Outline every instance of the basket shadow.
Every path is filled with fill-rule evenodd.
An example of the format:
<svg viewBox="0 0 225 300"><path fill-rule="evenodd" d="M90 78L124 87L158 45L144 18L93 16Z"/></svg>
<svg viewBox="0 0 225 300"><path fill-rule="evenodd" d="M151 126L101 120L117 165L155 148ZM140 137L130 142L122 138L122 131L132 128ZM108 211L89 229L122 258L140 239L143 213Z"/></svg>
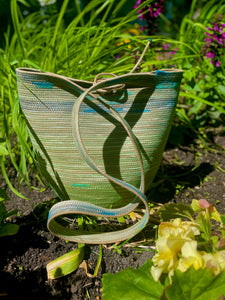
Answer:
<svg viewBox="0 0 225 300"><path fill-rule="evenodd" d="M166 203L170 201L175 198L176 192L176 188L178 184L183 188L181 189L193 188L200 185L204 179L208 175L214 170L214 166L209 163L202 163L197 167L192 165L188 166L172 165L163 165L163 171L159 170L153 183L152 188L147 191L147 196L149 200L158 203Z"/></svg>

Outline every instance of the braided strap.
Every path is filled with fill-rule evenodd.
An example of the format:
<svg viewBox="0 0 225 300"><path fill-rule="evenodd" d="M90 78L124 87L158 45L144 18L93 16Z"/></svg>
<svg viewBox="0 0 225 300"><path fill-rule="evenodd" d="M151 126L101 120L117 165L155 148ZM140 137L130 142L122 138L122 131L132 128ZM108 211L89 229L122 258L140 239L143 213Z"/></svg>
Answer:
<svg viewBox="0 0 225 300"><path fill-rule="evenodd" d="M84 201L70 200L61 202L54 205L50 210L47 223L48 229L55 235L66 240L75 242L93 244L101 244L112 243L124 240L130 238L139 232L147 223L149 219L149 210L147 200L144 194L144 171L139 144L132 130L126 120L119 115L105 100L91 93L94 90L104 89L118 84L118 78L114 78L96 83L84 92L75 102L72 113L72 133L78 149L86 162L90 167L110 181L126 189L131 192L136 196L133 202L121 208L113 209L102 208ZM91 96L96 99L109 110L115 118L119 121L126 131L133 145L140 165L141 177L140 185L139 189L132 185L114 177L106 173L98 167L88 154L82 140L80 132L79 113L82 102L84 101L87 95ZM146 209L144 215L140 221L126 229L112 232L98 233L85 232L64 227L57 222L56 217L63 216L70 214L82 214L100 217L118 217L126 215L134 209L141 200L144 204ZM67 78L63 79L73 85L74 83ZM73 89L77 89L76 85Z"/></svg>

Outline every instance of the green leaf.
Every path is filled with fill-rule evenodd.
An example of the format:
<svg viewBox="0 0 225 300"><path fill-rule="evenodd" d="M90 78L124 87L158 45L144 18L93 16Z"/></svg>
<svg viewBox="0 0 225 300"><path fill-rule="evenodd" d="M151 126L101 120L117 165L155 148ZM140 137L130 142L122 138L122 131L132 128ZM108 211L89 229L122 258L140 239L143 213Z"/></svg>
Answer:
<svg viewBox="0 0 225 300"><path fill-rule="evenodd" d="M183 273L175 269L174 275L172 278L172 285L165 288L165 294L168 300L180 299L185 300L213 300L218 299L225 294L225 271L216 276L213 276L208 268L196 270L192 267L187 270L187 271Z"/></svg>
<svg viewBox="0 0 225 300"><path fill-rule="evenodd" d="M5 190L1 188L0 189L0 201L6 201L10 200L10 199L7 194Z"/></svg>
<svg viewBox="0 0 225 300"><path fill-rule="evenodd" d="M217 89L217 91L223 95L225 95L225 86L219 84L216 89Z"/></svg>
<svg viewBox="0 0 225 300"><path fill-rule="evenodd" d="M46 266L48 274L48 279L54 279L62 277L69 274L77 269L83 260L84 256L84 245L82 244L79 248L68 253L63 255L60 257L52 261Z"/></svg>
<svg viewBox="0 0 225 300"><path fill-rule="evenodd" d="M225 215L221 215L221 219L224 226L225 226Z"/></svg>
<svg viewBox="0 0 225 300"><path fill-rule="evenodd" d="M16 209L14 210L13 210L9 212L7 212L6 218L7 218L18 213L18 210Z"/></svg>
<svg viewBox="0 0 225 300"><path fill-rule="evenodd" d="M30 5L27 1L23 0L16 0L19 2L28 7L30 7Z"/></svg>
<svg viewBox="0 0 225 300"><path fill-rule="evenodd" d="M152 264L152 260L149 260L138 269L129 268L120 272L116 274L103 274L103 300L113 300L117 299L124 300L138 300L136 299L145 300L154 300L159 299L163 291L163 285L159 281L155 282L150 272Z"/></svg>
<svg viewBox="0 0 225 300"><path fill-rule="evenodd" d="M176 203L172 203L170 204L166 204L160 208L159 213L160 217L162 221L166 221L177 218L187 218L192 219L192 217L194 214L194 212L190 205L186 205L181 203L175 204Z"/></svg>
<svg viewBox="0 0 225 300"><path fill-rule="evenodd" d="M0 144L0 155L8 155L9 154L7 149L6 148L3 144Z"/></svg>
<svg viewBox="0 0 225 300"><path fill-rule="evenodd" d="M211 225L210 220L209 218L205 218L202 214L199 214L196 219L198 224L199 224L199 229L201 233L201 237L206 241L209 242L211 238L212 233L211 232Z"/></svg>
<svg viewBox="0 0 225 300"><path fill-rule="evenodd" d="M2 223L4 219L5 219L7 215L7 211L3 202L0 202L0 223Z"/></svg>
<svg viewBox="0 0 225 300"><path fill-rule="evenodd" d="M0 225L0 237L6 236L9 235L13 235L17 233L19 229L19 226L16 224L7 223L3 223L1 224Z"/></svg>

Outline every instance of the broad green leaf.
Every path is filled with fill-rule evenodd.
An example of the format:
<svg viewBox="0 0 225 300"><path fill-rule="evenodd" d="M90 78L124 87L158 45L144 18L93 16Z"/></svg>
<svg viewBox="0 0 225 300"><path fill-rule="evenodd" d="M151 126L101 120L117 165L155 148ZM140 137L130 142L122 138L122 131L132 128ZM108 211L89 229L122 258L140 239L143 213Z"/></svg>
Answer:
<svg viewBox="0 0 225 300"><path fill-rule="evenodd" d="M48 279L54 279L62 277L69 274L77 269L83 260L84 256L84 245L82 244L79 248L68 253L63 255L60 257L52 261L46 266L48 274Z"/></svg>
<svg viewBox="0 0 225 300"><path fill-rule="evenodd" d="M155 282L152 276L150 271L152 264L152 260L149 260L138 269L129 268L120 272L116 274L103 274L103 300L113 300L117 299L124 300L138 300L136 299L145 300L154 300L159 299L163 291L163 285L159 282Z"/></svg>
<svg viewBox="0 0 225 300"><path fill-rule="evenodd" d="M160 217L162 221L166 221L177 218L187 218L192 219L192 217L194 214L194 212L190 205L186 205L181 203L175 204L176 203L172 203L170 204L166 204L160 208L159 213Z"/></svg>
<svg viewBox="0 0 225 300"><path fill-rule="evenodd" d="M192 267L187 270L187 271L183 273L175 269L174 275L172 278L172 285L165 288L165 293L166 299L171 300L177 299L188 300L214 300L218 299L225 294L225 271L216 276L213 276L208 268L196 270Z"/></svg>
<svg viewBox="0 0 225 300"><path fill-rule="evenodd" d="M7 223L3 223L1 224L0 225L0 237L6 236L9 235L13 235L17 233L19 229L19 226L16 224Z"/></svg>

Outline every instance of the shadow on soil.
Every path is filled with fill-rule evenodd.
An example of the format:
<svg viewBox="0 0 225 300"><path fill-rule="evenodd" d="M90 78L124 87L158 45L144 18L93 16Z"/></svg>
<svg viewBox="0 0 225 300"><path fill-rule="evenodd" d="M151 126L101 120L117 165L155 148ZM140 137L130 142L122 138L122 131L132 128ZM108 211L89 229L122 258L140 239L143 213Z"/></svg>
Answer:
<svg viewBox="0 0 225 300"><path fill-rule="evenodd" d="M63 280L59 281L55 290L55 295L51 287L47 284L46 271L43 267L34 271L22 271L17 277L13 276L7 272L0 272L0 278L1 284L0 295L1 299L24 299L24 300L28 299L39 300L41 299L46 300L61 299L59 300L66 299L71 299L71 292L66 292L63 286ZM58 289L58 295L56 294Z"/></svg>
<svg viewBox="0 0 225 300"><path fill-rule="evenodd" d="M166 203L173 199L175 195L179 190L187 188L194 188L195 186L199 186L203 182L204 178L214 170L214 166L209 163L202 163L197 166L190 166L168 165L164 165L158 172L155 179L153 184L153 188L148 191L147 194L148 199L152 201L162 203Z"/></svg>

